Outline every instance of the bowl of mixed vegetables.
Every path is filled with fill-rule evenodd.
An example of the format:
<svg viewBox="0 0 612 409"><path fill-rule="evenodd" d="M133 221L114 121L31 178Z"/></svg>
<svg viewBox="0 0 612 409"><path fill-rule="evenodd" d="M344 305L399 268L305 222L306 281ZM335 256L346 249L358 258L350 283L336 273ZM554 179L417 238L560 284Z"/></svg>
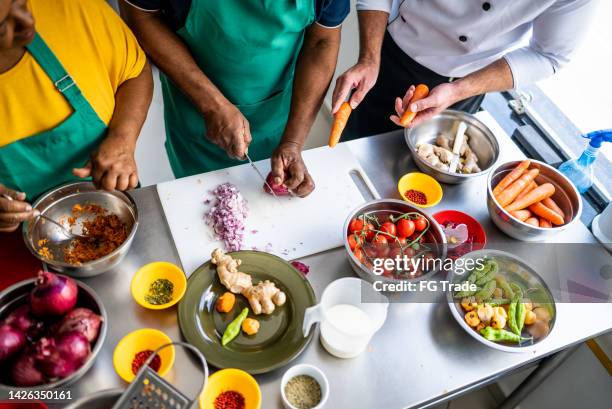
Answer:
<svg viewBox="0 0 612 409"><path fill-rule="evenodd" d="M345 238L345 246L351 266L357 275L370 282L378 281L389 282L400 280L417 281L434 274L438 271L423 268L429 263L420 263L422 267L414 271L390 269L380 266L386 260L400 258L416 259L421 258L425 259L446 258L446 240L440 225L431 217L419 209L402 201L393 199L379 199L361 205L350 213L344 225L343 233ZM379 265L379 275L374 272L375 263Z"/></svg>
<svg viewBox="0 0 612 409"><path fill-rule="evenodd" d="M447 292L447 299L452 314L457 321L469 334L480 342L492 348L508 352L531 352L548 337L554 326L556 318L556 308L553 296L543 279L524 261L509 253L497 250L484 249L469 253L461 258L472 259L474 268L461 274L454 271L449 273L448 280L453 283L468 283L473 285L471 289L464 289Z"/></svg>

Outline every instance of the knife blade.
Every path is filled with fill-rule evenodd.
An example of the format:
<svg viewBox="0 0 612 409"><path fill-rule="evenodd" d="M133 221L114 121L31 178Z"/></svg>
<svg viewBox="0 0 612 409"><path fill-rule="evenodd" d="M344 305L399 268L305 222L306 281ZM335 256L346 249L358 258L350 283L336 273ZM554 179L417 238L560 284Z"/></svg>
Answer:
<svg viewBox="0 0 612 409"><path fill-rule="evenodd" d="M278 203L282 205L281 201L280 200L266 179L254 163L248 154L249 153L245 153L245 156L249 162L251 166L255 171L268 189L278 202Z"/></svg>

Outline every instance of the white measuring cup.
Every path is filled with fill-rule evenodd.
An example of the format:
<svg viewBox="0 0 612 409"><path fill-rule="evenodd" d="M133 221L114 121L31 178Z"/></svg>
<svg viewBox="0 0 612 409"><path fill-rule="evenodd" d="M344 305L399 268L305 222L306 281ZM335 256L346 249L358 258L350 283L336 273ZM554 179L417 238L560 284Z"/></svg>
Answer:
<svg viewBox="0 0 612 409"><path fill-rule="evenodd" d="M312 325L318 322L321 324L321 343L330 354L340 358L352 358L363 352L372 337L382 326L386 320L388 305L387 298L373 289L371 284L358 278L350 277L336 280L327 286L323 293L320 304L306 309L303 326L303 332L305 337L309 335Z"/></svg>

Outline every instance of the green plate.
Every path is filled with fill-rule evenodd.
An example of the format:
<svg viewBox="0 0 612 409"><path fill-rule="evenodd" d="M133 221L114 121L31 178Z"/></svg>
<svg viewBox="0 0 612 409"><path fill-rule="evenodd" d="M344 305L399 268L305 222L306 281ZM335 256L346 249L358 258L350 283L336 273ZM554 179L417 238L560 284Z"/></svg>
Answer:
<svg viewBox="0 0 612 409"><path fill-rule="evenodd" d="M275 283L277 287L286 293L287 302L269 315L249 313L249 317L256 318L260 323L259 332L251 337L242 332L224 348L221 344L221 337L228 324L249 304L245 297L236 294L236 303L229 313L221 314L214 308L217 298L228 290L219 281L215 266L209 261L197 269L189 278L186 292L178 307L178 315L181 332L187 341L198 348L205 356L208 363L219 368L238 368L253 374L265 373L283 366L295 359L305 348L312 339L314 330L305 339L302 330L305 309L316 304L316 297L308 280L289 263L281 258L267 253L254 251L239 251L229 254L243 261L239 271L251 274L254 284L267 279Z"/></svg>

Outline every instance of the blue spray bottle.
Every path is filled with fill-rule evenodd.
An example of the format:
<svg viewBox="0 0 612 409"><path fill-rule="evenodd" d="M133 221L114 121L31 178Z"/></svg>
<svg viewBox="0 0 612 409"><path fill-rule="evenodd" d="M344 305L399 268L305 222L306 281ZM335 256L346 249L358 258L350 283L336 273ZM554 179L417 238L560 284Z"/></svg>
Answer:
<svg viewBox="0 0 612 409"><path fill-rule="evenodd" d="M579 158L570 160L561 164L558 170L568 177L574 184L580 193L586 192L592 185L594 181L594 175L593 164L597 158L599 150L604 142L612 142L612 129L602 130L592 132L582 136L590 140L589 144Z"/></svg>

